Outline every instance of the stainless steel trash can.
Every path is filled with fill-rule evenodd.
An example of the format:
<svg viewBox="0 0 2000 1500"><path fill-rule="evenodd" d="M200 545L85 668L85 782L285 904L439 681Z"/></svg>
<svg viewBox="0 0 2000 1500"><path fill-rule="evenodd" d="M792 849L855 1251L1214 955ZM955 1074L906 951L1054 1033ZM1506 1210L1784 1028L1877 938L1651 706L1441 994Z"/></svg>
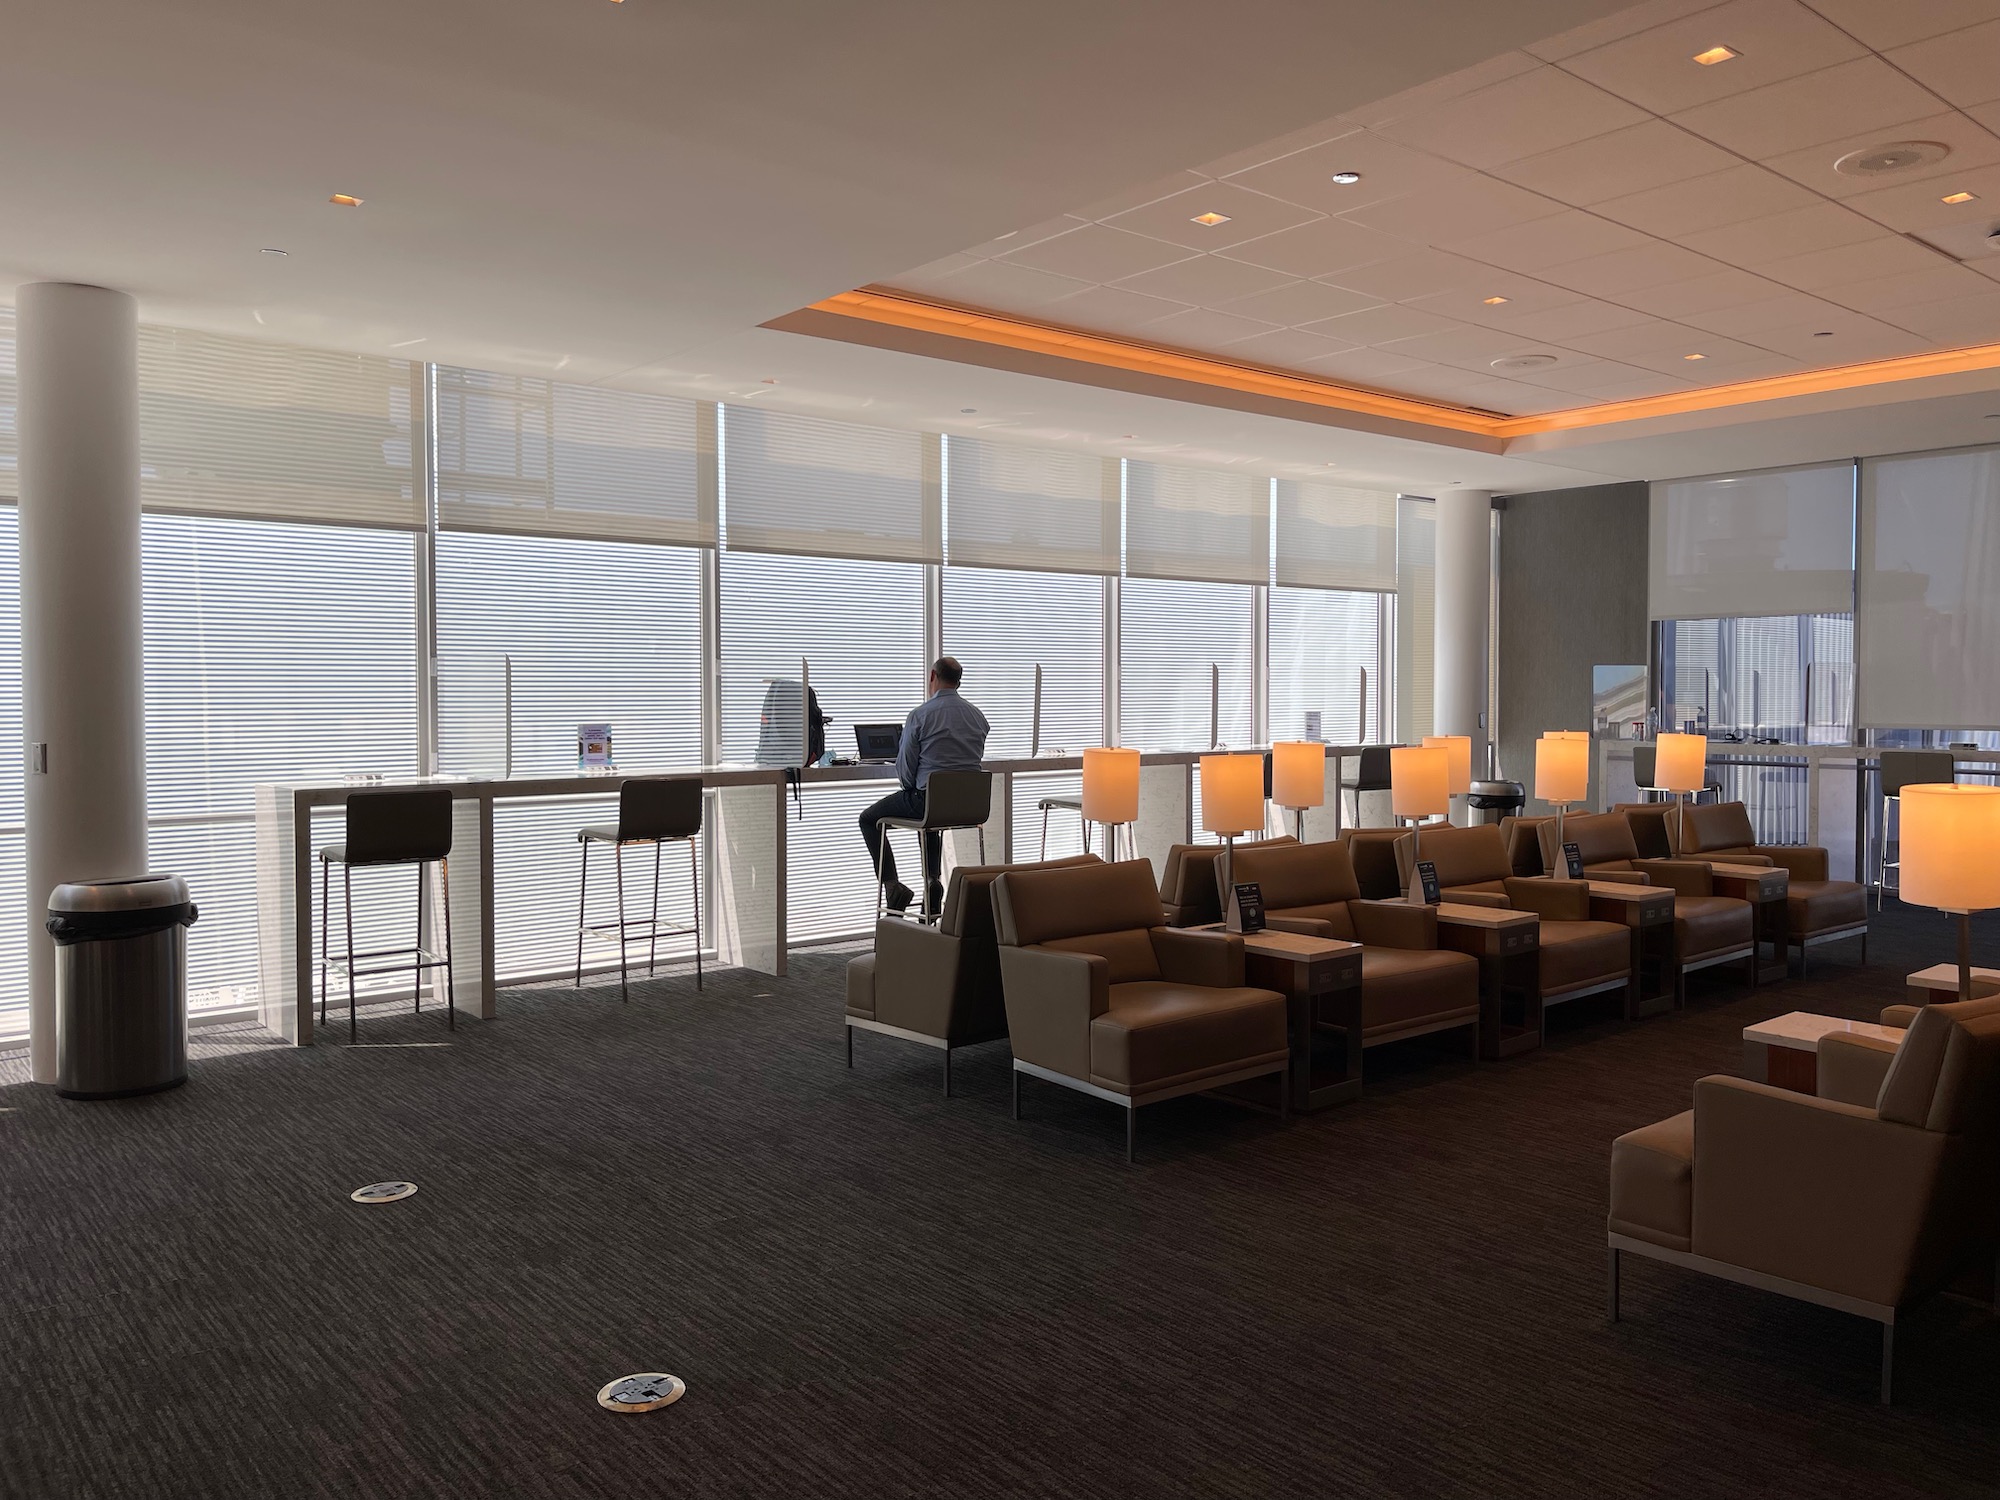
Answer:
<svg viewBox="0 0 2000 1500"><path fill-rule="evenodd" d="M1496 824L1506 817L1519 815L1526 801L1525 788L1519 781L1474 781L1470 788L1468 801L1472 824Z"/></svg>
<svg viewBox="0 0 2000 1500"><path fill-rule="evenodd" d="M84 1099L114 1098L169 1089L185 1082L187 1069L186 929L199 915L180 876L150 874L137 878L62 884L51 894L46 927L56 944L56 990L57 1092L66 1097Z"/></svg>

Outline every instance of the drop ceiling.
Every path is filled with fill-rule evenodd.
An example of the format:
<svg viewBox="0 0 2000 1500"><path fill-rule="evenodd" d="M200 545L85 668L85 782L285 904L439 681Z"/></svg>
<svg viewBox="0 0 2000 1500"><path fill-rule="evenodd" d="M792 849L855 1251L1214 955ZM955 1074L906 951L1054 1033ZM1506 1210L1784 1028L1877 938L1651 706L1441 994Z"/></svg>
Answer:
<svg viewBox="0 0 2000 1500"><path fill-rule="evenodd" d="M882 279L887 288L925 299L1477 410L1524 416L2000 341L2000 188L2000 0L1729 0L1655 0L1400 92ZM1841 174L1837 159L1894 142L1936 143L1936 159L1871 177ZM1691 58L1720 44L1739 55L1710 67Z"/></svg>

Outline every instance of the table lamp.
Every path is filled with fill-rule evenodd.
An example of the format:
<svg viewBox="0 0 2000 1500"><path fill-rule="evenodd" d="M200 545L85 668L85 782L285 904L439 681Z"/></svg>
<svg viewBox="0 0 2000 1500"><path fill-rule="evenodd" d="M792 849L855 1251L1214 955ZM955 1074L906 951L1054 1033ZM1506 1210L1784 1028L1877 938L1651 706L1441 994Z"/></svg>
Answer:
<svg viewBox="0 0 2000 1500"><path fill-rule="evenodd" d="M1684 834L1685 803L1681 800L1684 794L1699 793L1706 784L1707 735L1666 732L1658 735L1656 741L1655 785L1674 794L1676 801L1675 849L1676 855L1685 847Z"/></svg>
<svg viewBox="0 0 2000 1500"><path fill-rule="evenodd" d="M1448 796L1463 796L1469 794L1471 785L1471 740L1469 736L1445 735L1441 736L1424 736L1421 743L1425 747L1445 749L1448 756ZM1448 802L1444 814L1449 819L1450 811Z"/></svg>
<svg viewBox="0 0 2000 1500"><path fill-rule="evenodd" d="M1233 885L1233 839L1253 829L1262 830L1265 824L1263 756L1250 754L1202 755L1199 764L1202 829L1221 836L1224 844L1222 889L1225 907Z"/></svg>
<svg viewBox="0 0 2000 1500"><path fill-rule="evenodd" d="M1116 833L1119 827L1133 825L1139 813L1140 752L1135 749L1109 748L1088 748L1082 752L1082 815L1086 821L1106 825L1106 851L1114 862L1117 856Z"/></svg>
<svg viewBox="0 0 2000 1500"><path fill-rule="evenodd" d="M1901 794L1901 899L1940 909L1958 916L1959 1001L1971 1000L1970 912L2000 906L2000 785L1930 783L1903 787Z"/></svg>
<svg viewBox="0 0 2000 1500"><path fill-rule="evenodd" d="M1305 809L1324 805L1327 759L1325 744L1315 742L1279 742L1272 745L1272 800L1296 814L1296 837L1304 843L1303 821Z"/></svg>
<svg viewBox="0 0 2000 1500"><path fill-rule="evenodd" d="M1535 797L1556 807L1556 829L1555 848L1559 859L1562 853L1564 820L1567 805L1588 799L1590 738L1587 732L1553 731L1544 734L1537 742L1535 761Z"/></svg>
<svg viewBox="0 0 2000 1500"><path fill-rule="evenodd" d="M1423 819L1448 813L1450 776L1449 752L1444 746L1398 747L1391 750L1391 786L1393 815L1399 818L1407 817L1420 824ZM1413 853L1411 869L1411 890L1421 890L1417 863L1420 858L1420 826L1413 828Z"/></svg>

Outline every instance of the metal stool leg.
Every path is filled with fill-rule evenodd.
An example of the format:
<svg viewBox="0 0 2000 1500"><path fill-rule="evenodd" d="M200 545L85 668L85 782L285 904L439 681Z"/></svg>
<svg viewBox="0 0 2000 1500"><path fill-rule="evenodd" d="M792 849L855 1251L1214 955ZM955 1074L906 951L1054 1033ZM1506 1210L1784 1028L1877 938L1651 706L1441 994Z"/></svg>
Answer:
<svg viewBox="0 0 2000 1500"><path fill-rule="evenodd" d="M1047 855L1046 850L1050 809L1045 801L1041 809L1042 816L1039 860L1046 863Z"/></svg>
<svg viewBox="0 0 2000 1500"><path fill-rule="evenodd" d="M662 841L654 840L655 868L653 874L652 903L649 927L649 954L648 977L654 977L657 955L657 931Z"/></svg>
<svg viewBox="0 0 2000 1500"><path fill-rule="evenodd" d="M703 971L699 872L700 858L700 845L698 837L691 837L686 841L690 857L690 875L694 933L695 961L698 992L704 988Z"/></svg>
<svg viewBox="0 0 2000 1500"><path fill-rule="evenodd" d="M413 971L413 1013L421 1013L421 987L426 971L423 966L424 960L424 940L426 880L426 865L420 861L415 867L417 896L416 949Z"/></svg>
<svg viewBox="0 0 2000 1500"><path fill-rule="evenodd" d="M443 904L445 978L445 993L448 1009L448 1029L455 1032L455 976L453 966L448 858L439 861L440 879L444 899Z"/></svg>
<svg viewBox="0 0 2000 1500"><path fill-rule="evenodd" d="M352 908L352 898L351 865L343 864L345 917L347 941L346 946L347 979L350 1016L350 1042L357 1040L356 1005L356 992L354 968L355 956Z"/></svg>
<svg viewBox="0 0 2000 1500"><path fill-rule="evenodd" d="M982 824L977 832L980 865L984 866L986 862L986 853L984 841L984 828Z"/></svg>
<svg viewBox="0 0 2000 1500"><path fill-rule="evenodd" d="M625 901L622 879L622 857L624 844L614 842L614 863L616 875L617 899L617 934L622 1002L629 1003L629 990L626 958Z"/></svg>
<svg viewBox="0 0 2000 1500"><path fill-rule="evenodd" d="M580 880L575 985L580 989L585 929L589 839L580 840L582 855Z"/></svg>
<svg viewBox="0 0 2000 1500"><path fill-rule="evenodd" d="M327 1017L327 998L329 971L331 913L330 900L330 861L322 860L322 887L320 909L320 929L321 948L319 970L320 1009L319 1022L324 1027Z"/></svg>
<svg viewBox="0 0 2000 1500"><path fill-rule="evenodd" d="M875 917L879 922L885 909L886 893L884 887L883 863L887 849L888 830L878 822L877 828L878 838L876 865L877 903Z"/></svg>

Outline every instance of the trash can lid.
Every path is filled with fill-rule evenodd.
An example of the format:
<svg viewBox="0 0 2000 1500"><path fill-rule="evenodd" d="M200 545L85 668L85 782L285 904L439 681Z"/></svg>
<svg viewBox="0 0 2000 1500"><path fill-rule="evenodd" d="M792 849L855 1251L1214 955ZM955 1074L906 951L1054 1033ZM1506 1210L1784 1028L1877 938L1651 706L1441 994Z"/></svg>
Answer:
<svg viewBox="0 0 2000 1500"><path fill-rule="evenodd" d="M1471 782L1470 794L1497 797L1517 796L1525 798L1525 786L1517 781L1490 780Z"/></svg>
<svg viewBox="0 0 2000 1500"><path fill-rule="evenodd" d="M49 897L50 913L67 912L97 913L141 911L182 906L189 902L188 888L183 878L167 873L150 873L142 876L119 879L74 882L58 885Z"/></svg>

